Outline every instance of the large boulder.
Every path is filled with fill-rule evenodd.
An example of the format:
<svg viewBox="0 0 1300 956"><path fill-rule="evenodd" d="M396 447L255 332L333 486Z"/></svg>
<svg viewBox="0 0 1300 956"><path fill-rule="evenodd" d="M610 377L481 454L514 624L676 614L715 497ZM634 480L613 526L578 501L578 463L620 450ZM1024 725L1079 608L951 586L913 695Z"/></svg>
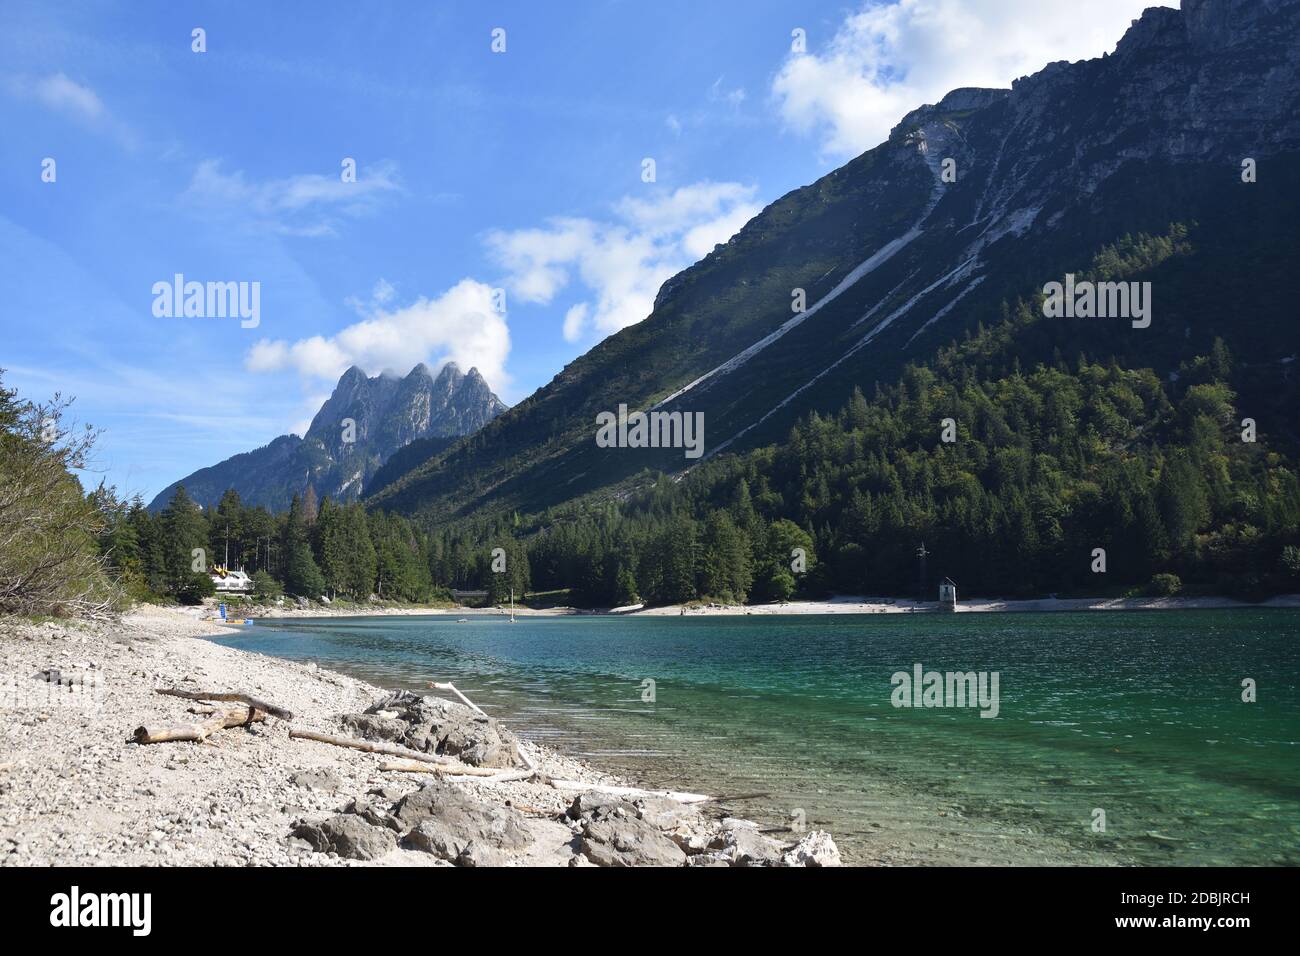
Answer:
<svg viewBox="0 0 1300 956"><path fill-rule="evenodd" d="M293 830L293 836L303 839L318 852L333 852L344 858L363 860L372 860L383 856L395 848L396 840L392 831L371 826L358 816L351 814L340 814L318 823L302 822Z"/></svg>
<svg viewBox="0 0 1300 956"><path fill-rule="evenodd" d="M635 805L625 799L608 793L593 790L578 794L566 811L566 816L571 820L587 823L594 819L602 819L613 816L637 817L638 813Z"/></svg>
<svg viewBox="0 0 1300 956"><path fill-rule="evenodd" d="M581 854L593 863L603 866L681 866L686 864L686 854L676 843L648 822L635 817L614 815L592 820L583 827L579 848Z"/></svg>
<svg viewBox="0 0 1300 956"><path fill-rule="evenodd" d="M787 866L814 867L836 867L841 865L841 858L837 847L829 833L822 831L812 831L800 840L796 845L785 852L781 861Z"/></svg>
<svg viewBox="0 0 1300 956"><path fill-rule="evenodd" d="M343 812L349 814L355 814L371 825L399 832L403 829L401 825L384 804L380 801L367 796L355 798L348 803Z"/></svg>
<svg viewBox="0 0 1300 956"><path fill-rule="evenodd" d="M400 691L375 703L363 714L345 715L343 721L368 739L388 740L423 752L454 756L471 765L506 769L526 765L518 751L517 740L494 719L481 715L462 703Z"/></svg>
<svg viewBox="0 0 1300 956"><path fill-rule="evenodd" d="M367 713L349 713L342 716L341 721L345 728L363 739L395 743L402 740L409 726L399 719Z"/></svg>
<svg viewBox="0 0 1300 956"><path fill-rule="evenodd" d="M759 832L756 826L746 821L726 821L722 832L713 840L711 847L731 862L732 866L781 866L786 847L782 844Z"/></svg>
<svg viewBox="0 0 1300 956"><path fill-rule="evenodd" d="M577 795L565 812L575 832L580 832L585 825L593 821L621 818L638 819L665 835L687 854L700 854L708 849L710 840L709 827L702 818L697 807L665 797L649 795L631 800L605 792L594 790Z"/></svg>
<svg viewBox="0 0 1300 956"><path fill-rule="evenodd" d="M442 781L436 781L400 800L394 809L394 818L406 831L402 845L466 866L490 866L504 864L504 851L522 851L532 843L532 836L522 815L512 808L483 803L471 798L452 785Z"/></svg>

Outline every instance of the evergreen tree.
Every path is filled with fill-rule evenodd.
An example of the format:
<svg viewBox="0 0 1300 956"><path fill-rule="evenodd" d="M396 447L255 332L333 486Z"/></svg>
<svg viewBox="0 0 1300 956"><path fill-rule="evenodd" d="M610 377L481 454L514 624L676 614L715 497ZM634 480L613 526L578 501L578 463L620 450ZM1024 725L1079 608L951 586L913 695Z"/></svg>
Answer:
<svg viewBox="0 0 1300 956"><path fill-rule="evenodd" d="M170 594L177 595L184 589L188 595L202 591L202 586L194 581L195 574L207 577L212 567L208 538L208 523L201 509L186 492L183 486L178 486L171 500L161 515L161 542L165 587Z"/></svg>
<svg viewBox="0 0 1300 956"><path fill-rule="evenodd" d="M285 588L290 594L315 600L320 598L327 587L314 558L308 536L308 532L301 500L295 495L292 500L281 538Z"/></svg>

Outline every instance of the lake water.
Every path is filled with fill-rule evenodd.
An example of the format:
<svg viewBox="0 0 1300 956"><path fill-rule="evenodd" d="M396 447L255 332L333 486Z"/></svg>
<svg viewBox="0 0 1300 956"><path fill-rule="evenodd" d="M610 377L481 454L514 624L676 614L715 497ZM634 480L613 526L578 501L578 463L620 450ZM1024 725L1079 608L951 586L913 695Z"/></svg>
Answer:
<svg viewBox="0 0 1300 956"><path fill-rule="evenodd" d="M334 668L383 686L422 690L430 680L452 680L479 705L525 735L651 786L730 794L765 792L769 796L734 803L735 812L770 823L830 829L850 862L965 864L1050 863L1213 865L1300 865L1300 610L1219 611L711 617L521 617L514 625L497 616L433 616L270 620L245 627L217 643ZM921 663L926 671L998 672L998 717L981 719L978 707L898 708L891 703L892 675ZM1244 678L1257 682L1257 702L1242 702Z"/></svg>

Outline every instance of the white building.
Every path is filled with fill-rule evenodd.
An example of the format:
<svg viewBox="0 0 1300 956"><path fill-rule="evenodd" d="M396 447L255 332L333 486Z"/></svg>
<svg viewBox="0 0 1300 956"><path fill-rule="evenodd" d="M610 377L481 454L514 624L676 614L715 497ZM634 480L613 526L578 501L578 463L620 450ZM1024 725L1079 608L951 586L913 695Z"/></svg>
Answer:
<svg viewBox="0 0 1300 956"><path fill-rule="evenodd" d="M242 570L232 571L222 567L218 567L209 572L217 593L251 593L253 589L251 578Z"/></svg>
<svg viewBox="0 0 1300 956"><path fill-rule="evenodd" d="M945 577L939 584L939 611L955 612L957 608L957 588L954 582L950 579Z"/></svg>

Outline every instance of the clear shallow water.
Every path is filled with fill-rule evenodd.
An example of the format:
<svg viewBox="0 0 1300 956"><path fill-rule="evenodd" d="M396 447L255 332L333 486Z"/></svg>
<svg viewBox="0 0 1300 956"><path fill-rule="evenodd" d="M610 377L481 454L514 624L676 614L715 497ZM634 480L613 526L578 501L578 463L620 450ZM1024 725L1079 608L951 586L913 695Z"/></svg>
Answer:
<svg viewBox="0 0 1300 956"><path fill-rule="evenodd" d="M386 686L422 690L430 680L452 680L475 701L525 735L649 784L716 793L768 792L768 797L736 804L736 811L778 824L801 814L808 826L829 828L850 861L976 863L1300 864L1300 610L749 617L524 617L513 625L496 616L384 617L274 620L245 627L217 643L326 666ZM976 708L894 708L890 675L919 663L935 671L998 671L1000 716L982 720ZM1241 702L1241 679L1257 680L1258 703ZM655 680L655 703L642 702L642 681ZM1106 833L1092 831L1095 807L1106 813Z"/></svg>

